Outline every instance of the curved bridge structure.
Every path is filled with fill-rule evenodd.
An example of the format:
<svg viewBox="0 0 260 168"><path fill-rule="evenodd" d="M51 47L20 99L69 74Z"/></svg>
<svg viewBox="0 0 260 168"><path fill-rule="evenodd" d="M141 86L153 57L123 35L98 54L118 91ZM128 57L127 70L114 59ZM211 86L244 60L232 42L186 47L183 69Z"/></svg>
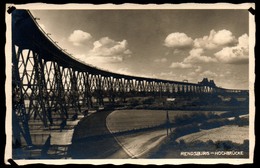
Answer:
<svg viewBox="0 0 260 168"><path fill-rule="evenodd" d="M188 95L211 94L215 93L248 94L249 91L224 89L209 84L201 83L192 83L132 76L114 73L102 70L82 62L74 58L57 45L39 26L29 11L23 10L15 10L12 14L12 56L13 114L13 129L14 135L22 134L28 146L33 145L30 134L29 122L32 120L40 120L43 128L47 128L58 122L61 125L66 122L69 118L74 117L84 109L88 108L104 106L107 104L112 105L116 102L124 102L127 97L144 95L147 96L163 96L172 97Z"/></svg>

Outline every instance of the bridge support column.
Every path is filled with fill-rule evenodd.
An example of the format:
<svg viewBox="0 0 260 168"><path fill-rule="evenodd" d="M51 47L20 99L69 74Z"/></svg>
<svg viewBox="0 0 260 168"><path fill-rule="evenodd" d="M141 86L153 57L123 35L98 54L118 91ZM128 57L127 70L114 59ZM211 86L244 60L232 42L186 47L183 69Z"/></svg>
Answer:
<svg viewBox="0 0 260 168"><path fill-rule="evenodd" d="M40 57L40 55L33 52L34 63L35 75L34 84L35 86L34 90L35 88L34 94L35 92L39 93L35 95L35 99L38 99L38 104L39 102L41 112L39 112L42 117L41 116L44 126L45 127L49 126L48 125L47 122L47 118L48 100L47 102L46 97L43 96L45 92L46 94L47 92L47 91L44 74L44 68L43 63Z"/></svg>
<svg viewBox="0 0 260 168"><path fill-rule="evenodd" d="M119 81L119 95L121 103L124 103L126 101L125 94L125 79L123 78L122 77Z"/></svg>
<svg viewBox="0 0 260 168"><path fill-rule="evenodd" d="M108 77L108 89L109 103L113 105L115 103L115 99L114 86L114 78L112 77Z"/></svg>
<svg viewBox="0 0 260 168"><path fill-rule="evenodd" d="M96 75L96 88L97 86L96 90L97 94L96 92L97 96L96 94L97 104L100 106L104 106L103 98L103 94L102 81L102 76L100 75Z"/></svg>
<svg viewBox="0 0 260 168"><path fill-rule="evenodd" d="M83 97L84 101L84 104L87 105L88 109L93 108L93 105L91 97L91 90L89 82L89 75L88 73L84 73L83 78L84 76L84 99Z"/></svg>
<svg viewBox="0 0 260 168"><path fill-rule="evenodd" d="M18 64L20 57L23 57L22 52L22 51L19 47L16 54L15 46L13 44L12 47L12 65L13 63L12 70L12 92L13 96L12 103L12 114L13 120L12 124L13 126L13 131L15 140L14 141L19 143L20 142L20 135L22 134L28 146L32 146L32 142L29 128L28 121L29 113L28 115L25 106L23 90L22 78L20 78L19 68ZM20 58L23 60L26 58ZM24 68L24 63L23 66Z"/></svg>
<svg viewBox="0 0 260 168"><path fill-rule="evenodd" d="M55 104L55 111L58 110L60 110L60 115L62 119L67 119L68 117L67 106L65 98L65 94L66 94L62 81L62 75L60 65L59 67L58 63L52 63L54 64L55 74L55 81L54 96L53 94L56 103ZM64 78L66 78L65 75ZM64 69L63 70L64 72Z"/></svg>
<svg viewBox="0 0 260 168"><path fill-rule="evenodd" d="M71 85L71 94L70 96L72 101L72 105L75 110L75 114L78 114L76 113L81 112L81 108L80 106L78 88L77 84L78 78L78 73L76 76L76 72L74 70L70 69L70 77L71 83L70 81Z"/></svg>

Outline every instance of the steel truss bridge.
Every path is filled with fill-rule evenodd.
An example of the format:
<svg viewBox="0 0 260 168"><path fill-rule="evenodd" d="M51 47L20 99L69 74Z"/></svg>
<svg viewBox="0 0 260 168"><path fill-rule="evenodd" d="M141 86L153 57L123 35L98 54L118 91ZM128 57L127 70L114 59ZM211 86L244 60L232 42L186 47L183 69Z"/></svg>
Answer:
<svg viewBox="0 0 260 168"><path fill-rule="evenodd" d="M140 95L151 96L163 96L174 97L184 95L195 95L219 93L241 94L246 93L247 95L249 91L225 89L214 86L192 83L140 77L118 74L106 71L86 64L74 58L63 49L61 48L42 30L29 11L23 10L16 10L12 12L12 108L13 137L23 136L28 146L33 145L31 140L29 122L31 120L40 120L44 128L47 128L54 123L54 115L61 122L68 119L71 114L69 111L73 111L73 115L81 113L84 108L93 108L93 106L104 106L105 103L112 105L118 100L123 103L127 97L140 96Z"/></svg>

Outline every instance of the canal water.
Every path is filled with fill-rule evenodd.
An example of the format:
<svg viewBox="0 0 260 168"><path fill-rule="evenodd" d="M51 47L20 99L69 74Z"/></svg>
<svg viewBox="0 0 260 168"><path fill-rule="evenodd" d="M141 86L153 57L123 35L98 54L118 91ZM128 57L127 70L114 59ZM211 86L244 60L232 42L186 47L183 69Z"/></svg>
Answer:
<svg viewBox="0 0 260 168"><path fill-rule="evenodd" d="M111 130L116 132L119 131L126 131L136 129L151 127L166 123L166 119L167 111L165 110L116 110L109 114L106 119L107 125ZM173 122L175 117L177 116L184 115L190 115L195 113L199 113L210 114L210 113L218 115L223 113L226 111L189 111L173 110L169 110L168 113L170 122Z"/></svg>

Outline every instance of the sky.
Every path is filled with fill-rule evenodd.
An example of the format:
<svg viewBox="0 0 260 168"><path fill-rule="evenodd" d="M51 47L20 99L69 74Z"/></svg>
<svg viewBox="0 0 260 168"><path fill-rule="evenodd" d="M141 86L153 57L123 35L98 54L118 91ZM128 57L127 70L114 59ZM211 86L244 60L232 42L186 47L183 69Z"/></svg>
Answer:
<svg viewBox="0 0 260 168"><path fill-rule="evenodd" d="M109 71L122 74L179 81L188 80L189 82L196 83L200 81L205 77L214 80L217 86L225 88L238 89L248 89L249 82L249 52L248 48L249 22L248 10L203 10L199 9L193 10L167 10L162 10L30 10L34 17L40 18L37 22L54 41L74 57L94 66Z"/></svg>

